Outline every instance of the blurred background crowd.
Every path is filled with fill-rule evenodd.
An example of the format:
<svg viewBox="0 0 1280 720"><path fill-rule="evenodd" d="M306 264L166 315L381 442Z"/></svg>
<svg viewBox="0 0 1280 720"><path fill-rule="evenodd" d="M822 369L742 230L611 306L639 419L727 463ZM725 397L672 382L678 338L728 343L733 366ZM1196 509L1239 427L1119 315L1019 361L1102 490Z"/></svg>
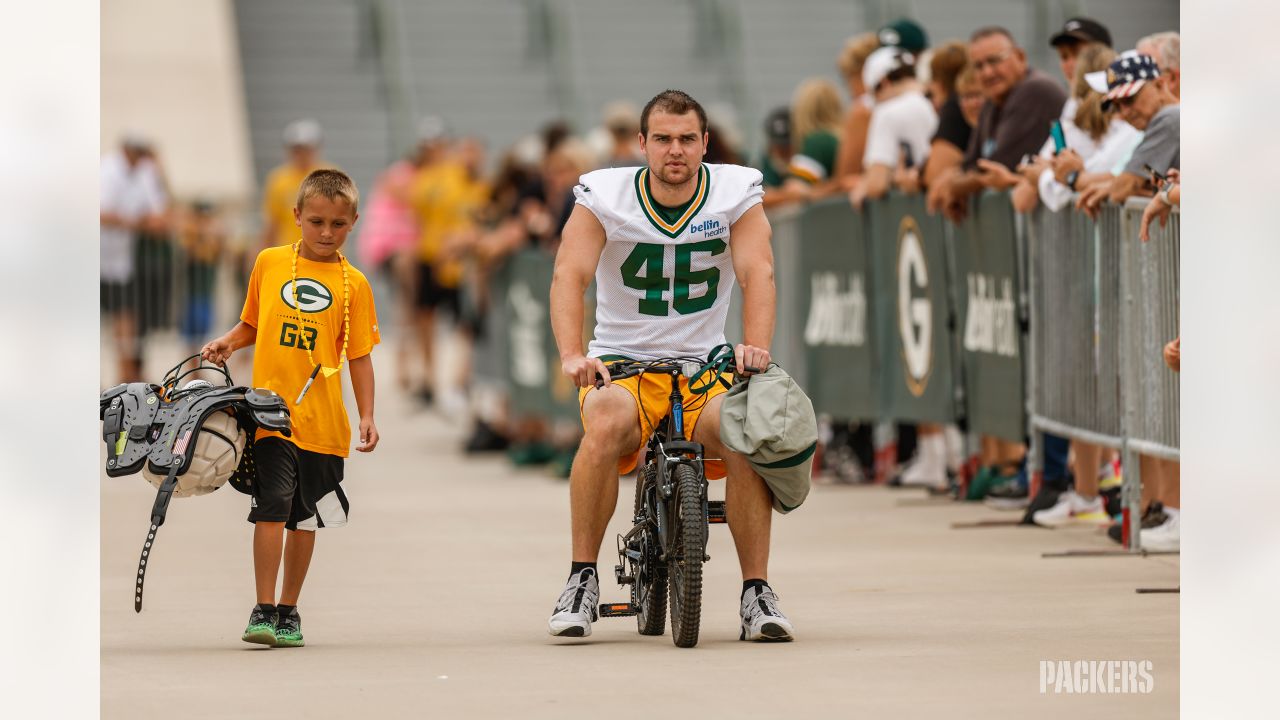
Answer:
<svg viewBox="0 0 1280 720"><path fill-rule="evenodd" d="M228 62L242 74L247 121L231 120L252 150L250 193L207 191L199 180L171 183L164 139L182 136L141 116L103 125L101 269L105 384L150 379L218 333L237 317L247 273L258 250L297 240L292 211L298 184L314 168L342 167L361 184L360 220L346 254L377 283L378 312L395 376L382 378L380 390L412 394L421 405L470 427L462 449L472 453L504 452L515 465L541 465L566 478L576 444L575 428L509 413L502 385L473 373L477 358L492 353L493 278L512 254L530 248L554 255L579 176L595 168L639 165L639 107L666 86L690 91L711 113L707 162L748 164L763 171L770 213L836 196L858 206L892 192L924 194L930 211L960 222L976 192L1004 191L1019 214L1037 209L1094 214L1103 204L1150 196L1145 222L1162 222L1178 202L1180 69L1176 3L1151 1L1069 15L1061 3L1006 3L964 14L939 1L903 13L897 4L812 1L786 11L759 3L669 2L632 7L550 2L496 2L482 10L446 3L432 10L382 2L323 2L310 8L317 35L309 43L281 31L289 4L213 3L234 49ZM842 483L884 481L956 494L956 476L969 472L961 497L1023 512L1029 524L1114 523L1122 468L1114 451L1049 436L1040 495L1031 496L1023 444L988 438L965 439L955 426L898 424L890 428L824 417L823 478ZM1143 547L1178 549L1178 463L1144 457ZM505 73L505 79L467 103L431 100L480 73ZM679 56L661 52L659 11L673 11L681 43L696 47ZM450 35L440 29L468 12L489 32ZM1180 345L1174 339L1164 353L1177 371ZM635 91L611 95L611 76ZM546 68L546 83L532 82L535 64ZM886 446L893 450L889 467L875 460Z"/></svg>

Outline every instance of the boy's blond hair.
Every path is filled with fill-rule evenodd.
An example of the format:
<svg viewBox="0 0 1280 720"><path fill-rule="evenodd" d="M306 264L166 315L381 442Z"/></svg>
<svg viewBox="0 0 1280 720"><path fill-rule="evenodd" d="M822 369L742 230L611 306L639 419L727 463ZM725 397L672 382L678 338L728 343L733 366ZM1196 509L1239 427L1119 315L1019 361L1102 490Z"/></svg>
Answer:
<svg viewBox="0 0 1280 720"><path fill-rule="evenodd" d="M338 198L346 200L351 206L353 214L358 212L359 198L358 188L348 175L339 170L333 169L319 169L310 173L300 185L296 202L297 209L301 211L306 200L311 197L322 196L332 201Z"/></svg>

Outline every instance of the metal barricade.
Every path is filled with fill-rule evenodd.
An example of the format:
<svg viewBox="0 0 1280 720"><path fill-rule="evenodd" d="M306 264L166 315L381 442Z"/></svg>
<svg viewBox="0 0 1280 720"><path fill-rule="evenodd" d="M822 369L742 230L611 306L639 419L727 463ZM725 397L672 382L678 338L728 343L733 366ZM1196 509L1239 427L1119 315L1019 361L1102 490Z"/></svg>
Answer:
<svg viewBox="0 0 1280 720"><path fill-rule="evenodd" d="M1143 243L1139 237L1140 222L1146 202L1131 201L1123 210L1121 278L1122 297L1121 326L1123 386L1130 391L1125 394L1123 411L1125 434L1133 451L1172 460L1179 459L1179 376L1163 362L1162 348L1179 334L1179 288L1180 220L1178 213L1172 213L1166 228L1152 223L1149 242Z"/></svg>
<svg viewBox="0 0 1280 720"><path fill-rule="evenodd" d="M1119 358L1119 208L1109 207L1096 222L1075 211L1050 212L1041 208L1029 222L1030 241L1028 245L1032 314L1030 325L1032 351L1030 428L1033 433L1048 432L1120 450L1123 444L1120 407ZM1035 453L1033 470L1043 469L1042 452Z"/></svg>

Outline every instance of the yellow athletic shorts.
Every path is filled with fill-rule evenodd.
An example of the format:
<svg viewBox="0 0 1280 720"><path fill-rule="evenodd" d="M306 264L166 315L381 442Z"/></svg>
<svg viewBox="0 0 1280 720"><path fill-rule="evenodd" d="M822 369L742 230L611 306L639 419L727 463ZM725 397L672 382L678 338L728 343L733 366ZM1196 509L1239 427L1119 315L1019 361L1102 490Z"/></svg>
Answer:
<svg viewBox="0 0 1280 720"><path fill-rule="evenodd" d="M641 451L654 431L655 427L670 411L671 382L669 374L647 373L642 375L616 380L612 384L626 389L636 401L637 413L641 429L641 444L633 451L619 458L618 471L622 476L636 469ZM680 381L681 392L684 398L684 436L691 439L703 408L715 397L727 391L723 384L716 381L705 395L694 394L689 391L687 378L681 376ZM722 460L707 460L703 466L708 479L723 479L728 472ZM585 429L586 421L582 411L587 395L594 387L580 388L579 397L580 414ZM707 380L699 378L699 388Z"/></svg>

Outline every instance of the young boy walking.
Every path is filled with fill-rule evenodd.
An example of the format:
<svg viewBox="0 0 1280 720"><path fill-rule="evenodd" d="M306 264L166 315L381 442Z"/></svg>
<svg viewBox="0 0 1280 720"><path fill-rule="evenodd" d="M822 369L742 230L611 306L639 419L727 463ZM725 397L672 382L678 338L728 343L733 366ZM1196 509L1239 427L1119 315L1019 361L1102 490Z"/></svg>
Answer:
<svg viewBox="0 0 1280 720"><path fill-rule="evenodd" d="M314 548L316 529L345 525L349 506L341 485L344 462L350 446L350 428L342 398L340 370L347 363L360 418L358 451L372 452L380 438L374 423L374 375L369 352L380 340L373 296L367 279L339 252L358 217L358 189L348 176L338 170L317 170L308 175L299 188L294 214L302 236L294 244L268 248L255 261L240 322L226 334L204 345L202 357L221 366L237 349L256 344L252 385L269 388L285 398L291 413L291 437L260 429L254 444L257 480L248 520L255 524L253 548L257 600L242 640L277 647L299 647L304 644L297 604ZM278 604L275 587L283 555L284 573Z"/></svg>

